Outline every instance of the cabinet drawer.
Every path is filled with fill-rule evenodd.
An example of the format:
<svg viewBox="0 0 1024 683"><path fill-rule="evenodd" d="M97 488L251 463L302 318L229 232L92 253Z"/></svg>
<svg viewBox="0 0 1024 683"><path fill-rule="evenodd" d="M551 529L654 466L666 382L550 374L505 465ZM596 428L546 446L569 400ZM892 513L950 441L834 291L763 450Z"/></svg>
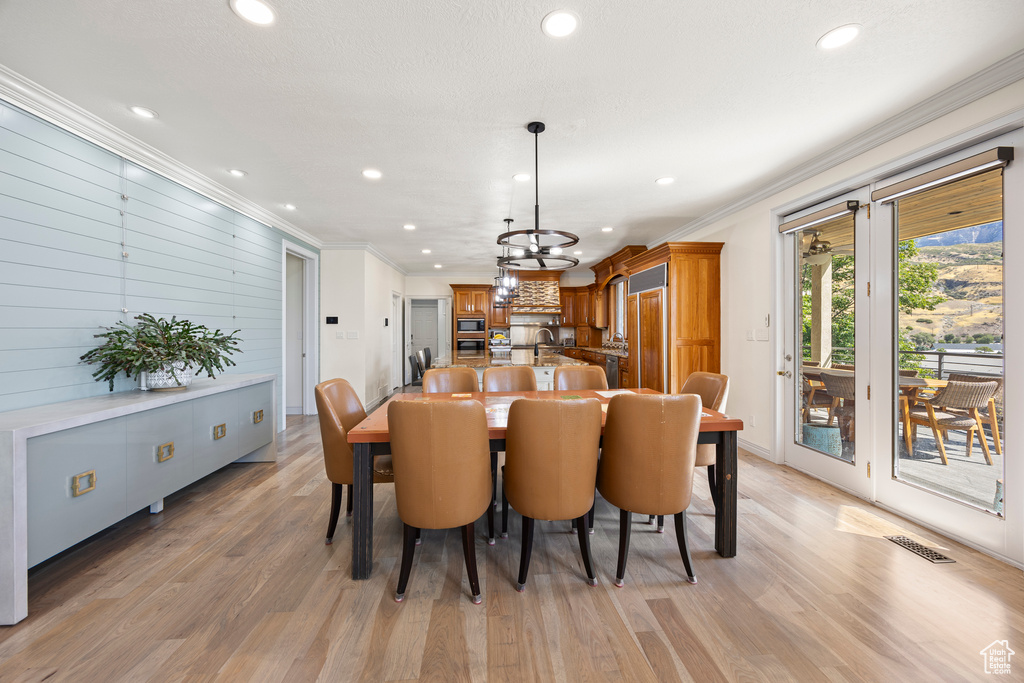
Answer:
<svg viewBox="0 0 1024 683"><path fill-rule="evenodd" d="M238 396L238 414L237 419L238 435L238 457L246 455L260 447L270 443L273 438L273 427L274 421L272 388L274 384L269 382L244 388L235 392Z"/></svg>
<svg viewBox="0 0 1024 683"><path fill-rule="evenodd" d="M198 479L205 476L238 458L238 410L237 391L232 391L193 400L193 423L194 453L193 478Z"/></svg>
<svg viewBox="0 0 1024 683"><path fill-rule="evenodd" d="M126 418L120 417L28 439L27 458L28 566L33 566L124 518L127 514L125 468L126 446Z"/></svg>
<svg viewBox="0 0 1024 683"><path fill-rule="evenodd" d="M184 402L127 416L127 501L129 514L141 509L186 486L193 481L193 413L192 402Z"/></svg>

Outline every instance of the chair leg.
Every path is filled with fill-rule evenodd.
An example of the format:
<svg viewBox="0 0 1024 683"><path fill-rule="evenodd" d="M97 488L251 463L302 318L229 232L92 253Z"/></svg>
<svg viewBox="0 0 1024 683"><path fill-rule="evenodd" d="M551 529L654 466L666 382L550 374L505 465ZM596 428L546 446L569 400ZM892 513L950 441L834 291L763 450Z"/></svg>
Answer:
<svg viewBox="0 0 1024 683"><path fill-rule="evenodd" d="M685 510L674 515L677 541L687 575L687 581L692 584L696 584L697 582L693 572L690 554L688 546L686 516Z"/></svg>
<svg viewBox="0 0 1024 683"><path fill-rule="evenodd" d="M966 443L966 457L970 459L973 445L974 436L976 431L973 427L967 430Z"/></svg>
<svg viewBox="0 0 1024 683"><path fill-rule="evenodd" d="M932 432L940 453L940 457L943 465L948 465L948 460L945 449L943 440L940 432L937 428L933 427Z"/></svg>
<svg viewBox="0 0 1024 683"><path fill-rule="evenodd" d="M331 509L328 528L325 540L326 545L332 544L333 538L340 512L341 501L343 493L343 485L332 482L332 492Z"/></svg>
<svg viewBox="0 0 1024 683"><path fill-rule="evenodd" d="M596 505L596 497L589 512L587 516L588 520L588 533L592 535L594 532L594 525Z"/></svg>
<svg viewBox="0 0 1024 683"><path fill-rule="evenodd" d="M652 525L653 527L656 523L656 516L654 515L649 515L648 524Z"/></svg>
<svg viewBox="0 0 1024 683"><path fill-rule="evenodd" d="M719 505L717 495L717 482L716 478L715 465L707 466L708 481L712 499L717 511Z"/></svg>
<svg viewBox="0 0 1024 683"><path fill-rule="evenodd" d="M397 589L395 595L395 601L399 602L403 601L408 581L410 574L415 550L416 540L420 530L404 523L403 542L403 551L399 579Z"/></svg>
<svg viewBox="0 0 1024 683"><path fill-rule="evenodd" d="M990 398L988 406L988 414L990 422L990 426L995 446L996 453L1002 455L1002 450L998 424L998 419L996 411L994 399Z"/></svg>
<svg viewBox="0 0 1024 683"><path fill-rule="evenodd" d="M583 559L584 566L588 579L589 586L597 586L598 584L593 568L592 564L589 540L589 534L587 530L586 514L576 520L577 530L581 554Z"/></svg>
<svg viewBox="0 0 1024 683"><path fill-rule="evenodd" d="M474 532L474 522L470 523L462 527L462 537L464 554L471 593L471 599L474 604L481 604L482 600L479 584L475 551Z"/></svg>
<svg viewBox="0 0 1024 683"><path fill-rule="evenodd" d="M491 504L493 508L497 508L497 489L496 485L497 479L497 460L498 452L490 452L492 483L492 495Z"/></svg>
<svg viewBox="0 0 1024 683"><path fill-rule="evenodd" d="M507 497L503 485L502 490L502 514L501 537L504 538L508 538L508 518L509 506Z"/></svg>
<svg viewBox="0 0 1024 683"><path fill-rule="evenodd" d="M520 568L516 588L517 592L524 592L532 552L534 525L535 520L524 515L522 518L523 524L521 554Z"/></svg>
<svg viewBox="0 0 1024 683"><path fill-rule="evenodd" d="M495 546L495 514L493 505L488 505L487 510L488 538L487 542L489 546Z"/></svg>
<svg viewBox="0 0 1024 683"><path fill-rule="evenodd" d="M986 461L987 465L992 465L993 463L990 450L987 441L984 429L984 424L977 408L971 409L971 414L976 421L979 438Z"/></svg>
<svg viewBox="0 0 1024 683"><path fill-rule="evenodd" d="M351 517L353 513L353 485L346 485L346 516Z"/></svg>
<svg viewBox="0 0 1024 683"><path fill-rule="evenodd" d="M631 522L631 513L626 510L620 510L620 533L618 559L616 577L614 585L621 588L624 584L624 575L630 540Z"/></svg>
<svg viewBox="0 0 1024 683"><path fill-rule="evenodd" d="M657 515L657 533L664 533L664 515Z"/></svg>

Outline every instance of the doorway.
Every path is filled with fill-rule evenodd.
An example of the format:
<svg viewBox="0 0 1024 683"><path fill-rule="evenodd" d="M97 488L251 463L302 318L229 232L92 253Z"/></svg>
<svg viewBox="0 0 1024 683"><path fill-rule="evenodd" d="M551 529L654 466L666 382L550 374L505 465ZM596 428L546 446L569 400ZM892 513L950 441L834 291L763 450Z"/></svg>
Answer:
<svg viewBox="0 0 1024 683"><path fill-rule="evenodd" d="M448 359L451 355L452 333L450 319L451 297L406 297L406 338L405 351L403 360L405 384L411 382L411 368L408 362L409 356L425 348L431 348L432 359Z"/></svg>
<svg viewBox="0 0 1024 683"><path fill-rule="evenodd" d="M317 323L318 315L318 275L319 259L317 254L284 239L282 246L282 357L278 407L279 429L285 429L285 414L297 414L308 415L316 414L314 391L319 372Z"/></svg>

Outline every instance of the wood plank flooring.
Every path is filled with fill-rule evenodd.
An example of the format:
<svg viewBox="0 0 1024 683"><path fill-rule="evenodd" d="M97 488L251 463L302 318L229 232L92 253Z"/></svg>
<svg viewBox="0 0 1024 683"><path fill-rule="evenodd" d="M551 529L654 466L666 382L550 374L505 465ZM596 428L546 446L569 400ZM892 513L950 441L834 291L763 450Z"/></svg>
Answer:
<svg viewBox="0 0 1024 683"><path fill-rule="evenodd" d="M587 586L570 524L538 522L527 591L515 592L521 523L513 516L509 538L487 547L484 520L477 525L477 554L485 603L470 604L459 532L425 531L404 603L393 603L402 536L390 485L376 486L373 578L358 583L350 578L350 531L343 517L331 547L323 545L331 489L325 479L316 418L292 417L280 437L278 463L231 465L167 499L163 514L141 512L30 572L29 618L14 627L0 627L0 681L788 681L952 681L985 679L981 650L997 639L1024 653L1024 582L1020 571L911 524L791 470L743 453L739 471L739 555L725 560L713 551L713 509L703 472L697 477L689 521L697 585L687 585L672 533L659 534L636 518L625 588L613 587L619 512L600 500L593 547L600 586ZM934 565L882 538L900 532L951 555L957 564ZM1012 673L1024 680L1023 653Z"/></svg>

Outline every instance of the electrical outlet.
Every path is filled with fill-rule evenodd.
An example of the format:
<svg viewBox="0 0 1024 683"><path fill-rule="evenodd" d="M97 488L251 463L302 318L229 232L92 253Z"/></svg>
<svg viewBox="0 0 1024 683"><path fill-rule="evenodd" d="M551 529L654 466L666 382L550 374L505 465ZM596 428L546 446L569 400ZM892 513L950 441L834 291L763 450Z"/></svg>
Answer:
<svg viewBox="0 0 1024 683"><path fill-rule="evenodd" d="M755 337L753 329L748 329L746 332L746 340L749 341L754 341Z"/></svg>
<svg viewBox="0 0 1024 683"><path fill-rule="evenodd" d="M755 427L757 426L757 422L756 415L752 414L751 413L749 420L750 425L751 427Z"/></svg>

